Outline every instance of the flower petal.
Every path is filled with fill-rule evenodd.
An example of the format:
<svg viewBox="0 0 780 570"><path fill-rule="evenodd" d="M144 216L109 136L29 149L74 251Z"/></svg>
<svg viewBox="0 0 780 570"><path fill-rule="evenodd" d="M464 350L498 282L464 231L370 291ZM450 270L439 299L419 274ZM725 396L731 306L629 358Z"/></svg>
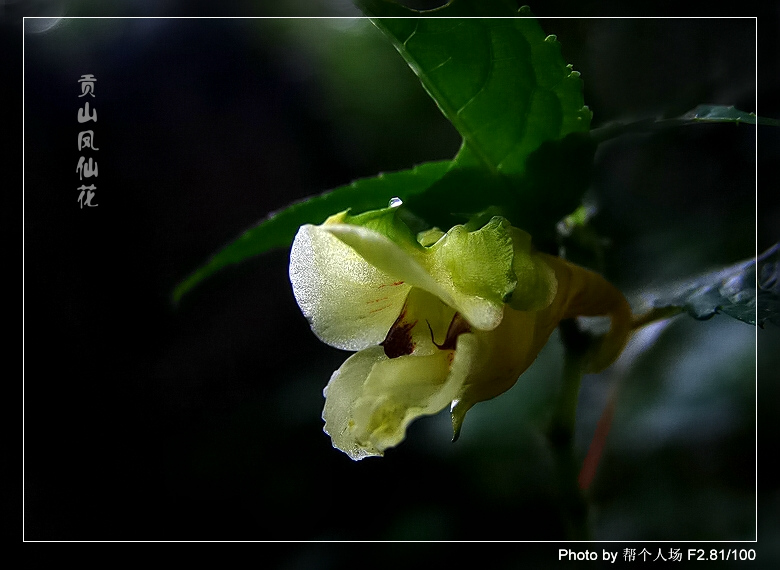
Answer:
<svg viewBox="0 0 780 570"><path fill-rule="evenodd" d="M459 392L464 375L450 373L450 362L452 351L439 350L427 356L409 355L391 359L387 357L381 347L373 347L357 353L348 359L333 375L325 391L326 403L323 411L324 429L331 437L333 446L345 452L354 460L383 455L385 450L398 444L404 439L408 425L419 416L436 414L447 406Z"/></svg>
<svg viewBox="0 0 780 570"><path fill-rule="evenodd" d="M463 386L457 397L453 399L451 410L454 433L457 438L466 413L474 404L493 398L512 387L520 376L533 362L558 323L545 318L544 311L516 311L507 307L500 325L496 329L489 331L477 331L459 336L456 351L452 366L453 374L464 375Z"/></svg>
<svg viewBox="0 0 780 570"><path fill-rule="evenodd" d="M512 266L517 279L517 284L508 302L509 306L516 310L540 310L549 306L555 298L557 291L557 283L555 272L542 255L532 250L531 237L526 231L511 227L514 252Z"/></svg>
<svg viewBox="0 0 780 570"><path fill-rule="evenodd" d="M477 231L468 231L465 226L454 226L449 232L426 251L425 264L427 269L438 283L444 284L453 300L453 305L475 328L489 330L498 326L501 320L504 302L512 293L517 283L512 263L514 254L509 222L503 218L495 217Z"/></svg>
<svg viewBox="0 0 780 570"><path fill-rule="evenodd" d="M559 291L552 306L555 310L554 318L559 320L581 316L610 316L610 329L596 344L588 358L587 372L599 372L614 362L624 348L632 329L632 312L627 300L621 292L599 274L556 257L540 254L547 264L554 269L559 286Z"/></svg>
<svg viewBox="0 0 780 570"><path fill-rule="evenodd" d="M335 216L322 227L351 247L370 264L400 280L433 294L462 314L472 326L485 330L495 328L500 323L505 299L511 295L517 282L513 266L514 253L509 223L505 219L496 217L479 230L470 232L463 226L455 226L428 248L420 246L400 220L395 219L397 208L390 208L385 211L378 211L353 217L346 215Z"/></svg>
<svg viewBox="0 0 780 570"><path fill-rule="evenodd" d="M335 347L348 350L358 350L381 343L400 313L411 286L385 273L369 263L354 250L321 226L305 225L299 229L291 249L289 274L295 297L302 311L309 321L314 332L321 340Z"/></svg>
<svg viewBox="0 0 780 570"><path fill-rule="evenodd" d="M432 277L428 271L420 262L420 255L415 255L409 249L399 245L381 233L365 227L348 224L325 224L322 229L329 232L360 255L367 263L379 269L383 272L414 287L418 287L433 294L452 306L453 300L449 291Z"/></svg>
<svg viewBox="0 0 780 570"><path fill-rule="evenodd" d="M587 361L586 372L596 372L608 366L618 357L631 331L631 310L623 294L598 274L553 256L538 254L540 260L554 270L557 284L555 299L545 309L534 311L517 311L507 305L500 325L496 329L488 331L475 331L470 335L459 336L455 357L452 366L453 374L465 374L462 390L452 404L451 410L454 432L457 437L466 413L475 403L495 397L512 387L520 376L533 362L561 320L581 316L605 315L611 318L610 331L596 343Z"/></svg>
<svg viewBox="0 0 780 570"><path fill-rule="evenodd" d="M380 451L373 447L359 444L353 432L355 423L352 417L352 411L356 400L360 397L364 383L374 365L380 361L387 359L381 347L372 347L356 353L346 360L339 369L334 372L328 384L323 391L326 400L322 415L325 422L324 430L331 438L334 447L346 453L354 460L359 460L369 456L381 455Z"/></svg>
<svg viewBox="0 0 780 570"><path fill-rule="evenodd" d="M333 374L326 390L326 402L322 417L326 420L325 431L331 435L334 446L344 451L356 460L369 456L382 455L385 449L395 446L404 439L407 427L416 418L437 413L448 406L461 390L466 370L454 374L449 370L454 354L454 345L445 348L451 322L458 322L454 310L429 293L415 287L410 293L399 318L387 338L394 339L391 346L373 347L361 351L351 357Z"/></svg>

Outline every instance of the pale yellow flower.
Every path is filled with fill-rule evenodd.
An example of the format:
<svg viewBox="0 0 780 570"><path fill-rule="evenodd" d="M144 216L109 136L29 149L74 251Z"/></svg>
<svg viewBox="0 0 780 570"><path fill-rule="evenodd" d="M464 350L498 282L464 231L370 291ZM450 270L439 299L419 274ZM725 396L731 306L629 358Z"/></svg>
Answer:
<svg viewBox="0 0 780 570"><path fill-rule="evenodd" d="M325 390L324 427L335 446L356 460L380 454L404 440L407 425L420 416L435 414L449 405L456 436L466 413L475 403L495 397L510 388L531 364L561 320L581 316L610 315L612 326L591 356L589 371L597 371L609 365L622 350L630 330L631 312L623 295L599 275L561 259L533 251L530 236L497 216L475 232L459 225L444 233L434 229L415 237L399 217L397 207L351 216L345 212L333 216L321 225L301 226L291 250L290 277L297 302L318 338L335 347L356 352L332 376Z"/></svg>

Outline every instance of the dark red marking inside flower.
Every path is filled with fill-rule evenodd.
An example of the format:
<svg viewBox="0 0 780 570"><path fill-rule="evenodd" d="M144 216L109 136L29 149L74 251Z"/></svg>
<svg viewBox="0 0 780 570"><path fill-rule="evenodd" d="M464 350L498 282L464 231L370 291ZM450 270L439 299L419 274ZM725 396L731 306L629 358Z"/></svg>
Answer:
<svg viewBox="0 0 780 570"><path fill-rule="evenodd" d="M383 288L387 286L398 286L405 283L403 282L405 281L397 281L390 284L382 284L378 286L379 289Z"/></svg>
<svg viewBox="0 0 780 570"><path fill-rule="evenodd" d="M431 334L431 340L440 350L455 350L457 338L460 334L470 332L470 324L460 314L456 312L451 321L443 344L436 343L430 323L428 323L428 327Z"/></svg>
<svg viewBox="0 0 780 570"><path fill-rule="evenodd" d="M389 331L385 339L381 344L387 357L390 358L396 358L400 356L411 354L415 348L415 344L412 339L411 331L417 323L417 320L412 322L404 321L406 314L406 306L401 313Z"/></svg>
<svg viewBox="0 0 780 570"><path fill-rule="evenodd" d="M388 301L389 297L383 297L376 299L366 301L366 304L374 306L374 304ZM392 303L387 303L380 306L369 311L370 314L378 312L386 309L392 306Z"/></svg>

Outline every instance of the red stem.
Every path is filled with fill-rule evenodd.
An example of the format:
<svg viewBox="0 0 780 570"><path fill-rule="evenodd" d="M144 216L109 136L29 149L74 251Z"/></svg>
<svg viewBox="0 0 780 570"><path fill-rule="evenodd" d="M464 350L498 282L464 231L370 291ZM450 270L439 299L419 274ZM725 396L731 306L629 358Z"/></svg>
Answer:
<svg viewBox="0 0 780 570"><path fill-rule="evenodd" d="M589 488L595 476L612 423L614 413L616 397L615 398L616 391L612 390L606 405L597 424L596 429L578 477L578 482L580 489L584 491Z"/></svg>

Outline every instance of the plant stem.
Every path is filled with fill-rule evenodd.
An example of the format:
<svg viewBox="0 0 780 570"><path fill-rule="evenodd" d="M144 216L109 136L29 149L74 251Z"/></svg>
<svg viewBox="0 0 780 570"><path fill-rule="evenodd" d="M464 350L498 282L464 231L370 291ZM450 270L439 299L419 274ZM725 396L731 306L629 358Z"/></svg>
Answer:
<svg viewBox="0 0 780 570"><path fill-rule="evenodd" d="M581 469L578 479L580 489L584 492L588 490L595 477L611 427L617 398L617 385L613 386L601 416L599 420ZM632 331L636 331L645 326L667 319L684 312L683 307L669 306L660 308L654 308L643 314L635 315L632 321Z"/></svg>
<svg viewBox="0 0 780 570"><path fill-rule="evenodd" d="M669 307L655 308L641 315L634 316L632 323L632 330L635 330L657 321L666 319L684 312L683 307L670 306Z"/></svg>
<svg viewBox="0 0 780 570"><path fill-rule="evenodd" d="M566 522L567 538L574 540L587 540L591 538L588 523L588 505L578 485L579 468L574 451L574 435L577 403L580 385L584 369L584 360L591 339L579 330L573 321L563 321L560 326L561 335L565 349L562 390L547 433L555 459L559 479L560 505L562 517Z"/></svg>
<svg viewBox="0 0 780 570"><path fill-rule="evenodd" d="M577 406L581 381L583 376L588 353L593 341L591 336L581 331L573 320L561 321L559 329L565 350L562 387L547 433L554 456L559 480L559 492L561 515L566 522L567 538L575 540L591 540L588 522L589 505L584 494L595 474L604 444L610 427L614 405L613 397L605 410L584 465L580 466L574 451L574 440ZM632 330L637 329L659 320L667 319L684 311L679 307L666 307L652 310L633 319Z"/></svg>
<svg viewBox="0 0 780 570"><path fill-rule="evenodd" d="M616 398L616 390L613 388L608 399L607 403L597 424L596 430L583 463L578 479L579 488L585 493L590 486L594 478L606 444L606 439L611 428L614 413Z"/></svg>

